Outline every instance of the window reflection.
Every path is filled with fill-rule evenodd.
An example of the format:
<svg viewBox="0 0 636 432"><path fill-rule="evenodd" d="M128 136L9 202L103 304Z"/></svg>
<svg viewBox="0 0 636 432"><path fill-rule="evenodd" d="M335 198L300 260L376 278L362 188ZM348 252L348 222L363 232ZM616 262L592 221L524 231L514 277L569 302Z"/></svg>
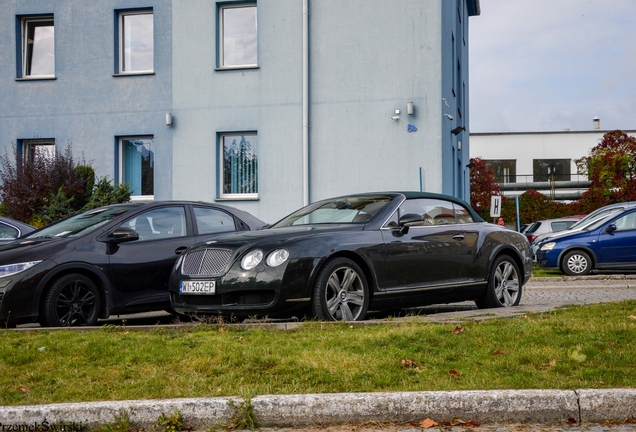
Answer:
<svg viewBox="0 0 636 432"><path fill-rule="evenodd" d="M55 74L54 29L53 18L48 19L30 20L24 20L24 76L50 76Z"/></svg>
<svg viewBox="0 0 636 432"><path fill-rule="evenodd" d="M132 192L132 196L149 196L154 195L154 139L150 138L129 138L121 140L122 162L122 183L129 183Z"/></svg>
<svg viewBox="0 0 636 432"><path fill-rule="evenodd" d="M243 6L238 7L225 7L221 9L222 13L222 65L226 66L257 65L257 26L256 5Z"/></svg>
<svg viewBox="0 0 636 432"><path fill-rule="evenodd" d="M121 65L121 72L127 72L154 71L154 61L153 54L154 50L153 27L153 13L121 14L121 38L122 42Z"/></svg>

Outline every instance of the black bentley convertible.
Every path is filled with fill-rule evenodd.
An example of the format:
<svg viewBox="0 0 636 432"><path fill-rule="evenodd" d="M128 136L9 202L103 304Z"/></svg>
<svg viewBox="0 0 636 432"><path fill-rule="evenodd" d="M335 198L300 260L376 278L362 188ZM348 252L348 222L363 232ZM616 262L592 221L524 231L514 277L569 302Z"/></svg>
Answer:
<svg viewBox="0 0 636 432"><path fill-rule="evenodd" d="M179 258L171 274L169 285L172 309L181 314L224 314L239 317L253 316L270 317L304 314L326 320L363 320L368 310L391 309L472 300L481 308L505 307L519 305L523 286L530 276L532 261L528 242L524 236L513 231L484 221L463 201L445 195L413 192L388 192L343 196L314 203L289 215L266 230L225 234L187 249Z"/></svg>

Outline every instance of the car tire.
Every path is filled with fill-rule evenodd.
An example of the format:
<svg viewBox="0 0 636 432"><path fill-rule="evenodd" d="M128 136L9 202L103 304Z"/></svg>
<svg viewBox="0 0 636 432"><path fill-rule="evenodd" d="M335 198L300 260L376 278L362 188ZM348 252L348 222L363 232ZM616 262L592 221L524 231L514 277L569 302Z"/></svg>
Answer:
<svg viewBox="0 0 636 432"><path fill-rule="evenodd" d="M99 316L101 305L100 293L95 284L90 278L80 274L67 274L54 281L44 296L40 324L45 327L91 326L96 325Z"/></svg>
<svg viewBox="0 0 636 432"><path fill-rule="evenodd" d="M570 276L577 276L586 275L591 272L593 265L592 259L588 253L580 250L574 250L566 253L562 260L562 269L564 273Z"/></svg>
<svg viewBox="0 0 636 432"><path fill-rule="evenodd" d="M509 307L518 305L520 301L522 292L522 285L519 268L514 259L507 255L500 255L494 262L490 272L486 294L481 299L474 301L479 309L490 308Z"/></svg>
<svg viewBox="0 0 636 432"><path fill-rule="evenodd" d="M341 257L328 260L319 273L314 288L311 306L313 316L319 319L329 321L359 321L365 318L369 302L369 292L368 283L364 273L358 264L347 258Z"/></svg>

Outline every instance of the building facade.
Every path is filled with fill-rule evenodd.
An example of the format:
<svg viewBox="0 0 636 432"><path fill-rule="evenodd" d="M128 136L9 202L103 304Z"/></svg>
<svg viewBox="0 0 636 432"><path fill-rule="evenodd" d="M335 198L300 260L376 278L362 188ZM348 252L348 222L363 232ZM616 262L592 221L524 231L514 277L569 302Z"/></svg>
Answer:
<svg viewBox="0 0 636 432"><path fill-rule="evenodd" d="M35 150L61 151L71 142L75 157L82 156L96 168L97 175L132 184L135 199L188 199L226 202L272 222L308 202L341 194L379 190L421 190L444 193L466 199L469 193L468 78L468 18L480 14L479 0L349 0L345 2L306 0L213 1L209 0L95 0L87 3L70 0L5 0L0 15L0 47L6 54L0 62L0 149L26 157Z"/></svg>

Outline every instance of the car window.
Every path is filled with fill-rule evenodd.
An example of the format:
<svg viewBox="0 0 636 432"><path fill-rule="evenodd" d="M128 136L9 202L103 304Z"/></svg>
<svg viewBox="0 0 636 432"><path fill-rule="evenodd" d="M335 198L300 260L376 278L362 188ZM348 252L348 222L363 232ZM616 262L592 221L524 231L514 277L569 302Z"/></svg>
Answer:
<svg viewBox="0 0 636 432"><path fill-rule="evenodd" d="M541 222L534 222L525 232L525 234L530 234L535 232L541 226Z"/></svg>
<svg viewBox="0 0 636 432"><path fill-rule="evenodd" d="M620 207L612 207L608 209L604 208L599 209L589 214L580 220L573 224L570 228L574 229L575 228L584 228L591 223L598 220L599 217L607 216L609 214L613 214L618 210L622 210L626 207Z"/></svg>
<svg viewBox="0 0 636 432"><path fill-rule="evenodd" d="M410 223L409 226L424 226L456 224L455 211L452 202L436 199L411 199L404 201L398 210L398 217L402 217L406 214L417 214L422 215L424 219L422 222Z"/></svg>
<svg viewBox="0 0 636 432"><path fill-rule="evenodd" d="M201 207L194 207L194 211L198 234L209 234L237 230L234 218L230 215L221 210Z"/></svg>
<svg viewBox="0 0 636 432"><path fill-rule="evenodd" d="M622 216L613 223L616 227L616 231L621 231L632 230L636 228L636 212Z"/></svg>
<svg viewBox="0 0 636 432"><path fill-rule="evenodd" d="M273 228L291 226L314 224L322 224L335 223L339 224L348 223L366 223L391 201L391 196L351 196L353 197L340 198L332 200L318 202L303 208L281 220L273 226Z"/></svg>
<svg viewBox="0 0 636 432"><path fill-rule="evenodd" d="M474 222L474 221L470 212L465 208L455 203L454 202L454 207L456 219L457 219L457 223L470 223Z"/></svg>
<svg viewBox="0 0 636 432"><path fill-rule="evenodd" d="M134 229L139 235L139 240L143 241L186 236L187 232L187 227L185 221L185 211L184 207L179 206L167 207L159 208L147 211L125 222L120 226Z"/></svg>
<svg viewBox="0 0 636 432"><path fill-rule="evenodd" d="M7 225L0 223L0 239L10 239L15 238L19 235L19 231L17 229Z"/></svg>
<svg viewBox="0 0 636 432"><path fill-rule="evenodd" d="M551 223L551 230L554 231L560 231L569 228L576 221L557 221Z"/></svg>

